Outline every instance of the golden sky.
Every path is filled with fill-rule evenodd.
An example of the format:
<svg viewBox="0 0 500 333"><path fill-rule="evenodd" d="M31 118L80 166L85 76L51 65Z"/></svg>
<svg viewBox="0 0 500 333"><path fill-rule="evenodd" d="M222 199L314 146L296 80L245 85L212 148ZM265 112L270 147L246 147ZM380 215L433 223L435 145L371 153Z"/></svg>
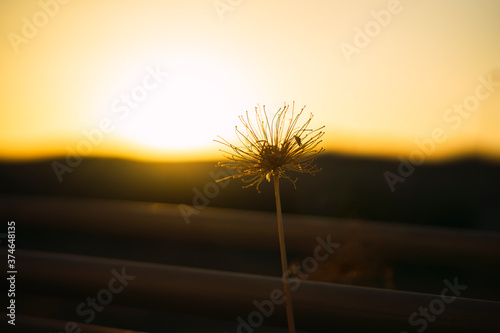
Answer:
<svg viewBox="0 0 500 333"><path fill-rule="evenodd" d="M0 159L24 159L55 156L75 152L84 156L107 156L168 160L218 158L220 145L212 141L218 135L233 141L237 116L259 104L272 113L288 101L313 113L312 127L325 126L324 146L330 152L394 156L408 156L420 149L429 160L473 152L500 158L500 2L495 0L466 1L462 0L341 1L187 0L154 1L108 0L23 0L0 2L1 51L0 128Z"/></svg>

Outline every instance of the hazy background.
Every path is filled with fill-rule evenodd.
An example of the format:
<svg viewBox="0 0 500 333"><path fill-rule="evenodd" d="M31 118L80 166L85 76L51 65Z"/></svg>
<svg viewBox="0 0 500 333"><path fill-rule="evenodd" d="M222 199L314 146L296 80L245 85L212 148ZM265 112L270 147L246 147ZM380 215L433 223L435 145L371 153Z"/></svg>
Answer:
<svg viewBox="0 0 500 333"><path fill-rule="evenodd" d="M187 1L71 1L65 4L24 0L0 2L1 55L0 118L0 158L5 160L63 156L72 151L91 157L121 157L161 161L212 160L219 158L218 147L212 140L219 134L231 140L239 115L259 104L274 112L286 102L296 101L297 107L307 106L306 111L314 113L313 127L326 126L325 145L329 152L377 156L408 156L418 148L414 140L428 140L436 128L442 129L445 140L424 156L426 160L470 154L500 157L500 96L497 85L491 92L482 87L479 92L487 95L467 117L447 110L475 94L481 77L499 82L500 56L500 3L494 0L468 1L437 0L363 1L232 1L193 0ZM88 140L84 133L98 130L104 118L113 128L89 146L81 142ZM148 68L162 71L161 83L148 78ZM128 109L121 96L135 94L140 101L130 102ZM146 80L151 90L139 88Z"/></svg>

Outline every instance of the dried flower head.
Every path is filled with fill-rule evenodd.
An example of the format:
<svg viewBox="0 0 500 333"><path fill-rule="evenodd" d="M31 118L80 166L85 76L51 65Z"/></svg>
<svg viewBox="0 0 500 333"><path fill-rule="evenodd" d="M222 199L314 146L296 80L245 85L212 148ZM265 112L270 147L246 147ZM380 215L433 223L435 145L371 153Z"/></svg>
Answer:
<svg viewBox="0 0 500 333"><path fill-rule="evenodd" d="M298 125L298 121L304 110L305 105L298 114L294 115L294 102L292 106L290 117L287 117L289 112L289 106L285 103L284 107L279 109L270 122L264 106L262 112L259 106L255 108L256 124L251 121L247 110L246 117L242 116L239 117L244 127L242 132L236 125L236 134L242 146L236 146L219 137L222 141L214 140L232 149L229 151L221 150L228 161L218 163L218 166L226 167L237 171L237 173L219 180L220 181L230 178L241 178L243 182L249 183L245 187L255 186L260 193L259 186L264 179L271 180L271 176L276 177L283 177L292 182L295 188L295 181L285 174L285 171L292 171L313 174L320 171L314 163L315 157L325 150L317 147L324 132L320 131L324 126L315 130L307 128L313 117L312 113L304 125Z"/></svg>

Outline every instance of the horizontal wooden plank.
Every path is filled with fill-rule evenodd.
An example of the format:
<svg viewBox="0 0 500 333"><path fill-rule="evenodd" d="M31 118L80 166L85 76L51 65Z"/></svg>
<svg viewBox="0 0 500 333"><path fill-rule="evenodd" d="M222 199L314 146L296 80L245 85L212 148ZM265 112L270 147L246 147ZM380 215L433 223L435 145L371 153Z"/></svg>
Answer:
<svg viewBox="0 0 500 333"><path fill-rule="evenodd" d="M284 324L284 309L273 302L273 290L281 290L281 279L274 277L199 269L93 257L33 251L19 250L17 255L22 265L23 282L30 287L24 291L36 294L49 294L53 297L84 299L108 288L113 277L115 289L120 283L125 287L113 301L113 305L131 306L157 311L171 311L233 319L236 330L238 316L248 322L256 311L261 313L270 312L264 321L278 325ZM441 295L424 294L324 283L299 281L293 292L293 297L297 326L311 331L330 332L337 329L355 332L372 331L401 331L409 328L409 316L421 308L436 303L444 304L444 309L429 322L429 332L496 332L500 326L500 302L487 301L454 297L450 290L444 292L447 297L445 303ZM123 277L122 282L117 277L116 272ZM256 303L267 309L261 311Z"/></svg>
<svg viewBox="0 0 500 333"><path fill-rule="evenodd" d="M0 215L21 221L25 225L34 225L61 230L70 230L104 235L131 236L145 238L182 241L200 244L213 244L262 250L277 249L277 228L274 214L254 211L246 211L205 207L189 217L189 223L186 223L179 205L162 203L158 203L53 197L12 197L0 197ZM317 237L324 238L330 235L335 242L340 243L356 241L361 243L379 258L407 262L421 262L439 264L445 262L449 265L481 267L488 267L500 261L500 232L422 226L373 221L339 219L314 216L284 215L286 243L288 251L310 254L317 242Z"/></svg>

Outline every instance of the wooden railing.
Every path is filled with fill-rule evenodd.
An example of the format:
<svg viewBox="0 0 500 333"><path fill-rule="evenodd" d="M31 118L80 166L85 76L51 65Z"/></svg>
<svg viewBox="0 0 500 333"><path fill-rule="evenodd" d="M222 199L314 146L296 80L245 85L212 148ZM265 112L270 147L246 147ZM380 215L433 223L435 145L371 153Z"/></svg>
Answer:
<svg viewBox="0 0 500 333"><path fill-rule="evenodd" d="M180 242L188 247L192 245L210 252L213 247L262 253L278 252L276 225L273 214L246 211L206 208L191 216L188 225L177 205L154 203L62 198L4 197L0 199L0 214L3 219L14 220L19 229L16 256L19 268L18 325L28 331L38 331L36 327L59 332L71 321L85 332L120 332L126 330L161 332L248 332L285 332L284 306L270 302L272 291L282 286L278 276L191 267L161 263L161 253L151 259L146 256L130 258L136 244ZM352 221L318 217L285 215L284 219L288 251L311 256L319 237L329 237L341 245L354 239L362 244L376 257L387 262L423 263L440 264L470 269L496 270L500 259L500 235L493 232L414 226L368 221ZM297 327L304 332L387 332L416 331L417 326L410 326L409 319L411 314L441 298L440 293L421 293L301 280L293 295ZM498 332L500 325L500 301L457 297L441 303L446 307L426 324L426 332ZM112 300L85 326L88 316L79 315L76 308L89 297L97 297L99 291L114 287L110 292L102 291L101 300L112 294ZM94 252L85 256L85 250L111 239L118 240L115 251ZM131 277L122 290L114 293L120 285L109 282L122 269ZM78 251L67 245L73 242L87 246ZM250 328L244 328L238 318L246 322ZM186 330L180 329L184 319ZM177 326L169 326L168 322L175 322ZM260 311L256 304L264 304ZM7 256L2 247L2 258ZM46 242L55 242L53 248ZM203 328L195 326L197 320ZM453 276L447 278L453 283Z"/></svg>

